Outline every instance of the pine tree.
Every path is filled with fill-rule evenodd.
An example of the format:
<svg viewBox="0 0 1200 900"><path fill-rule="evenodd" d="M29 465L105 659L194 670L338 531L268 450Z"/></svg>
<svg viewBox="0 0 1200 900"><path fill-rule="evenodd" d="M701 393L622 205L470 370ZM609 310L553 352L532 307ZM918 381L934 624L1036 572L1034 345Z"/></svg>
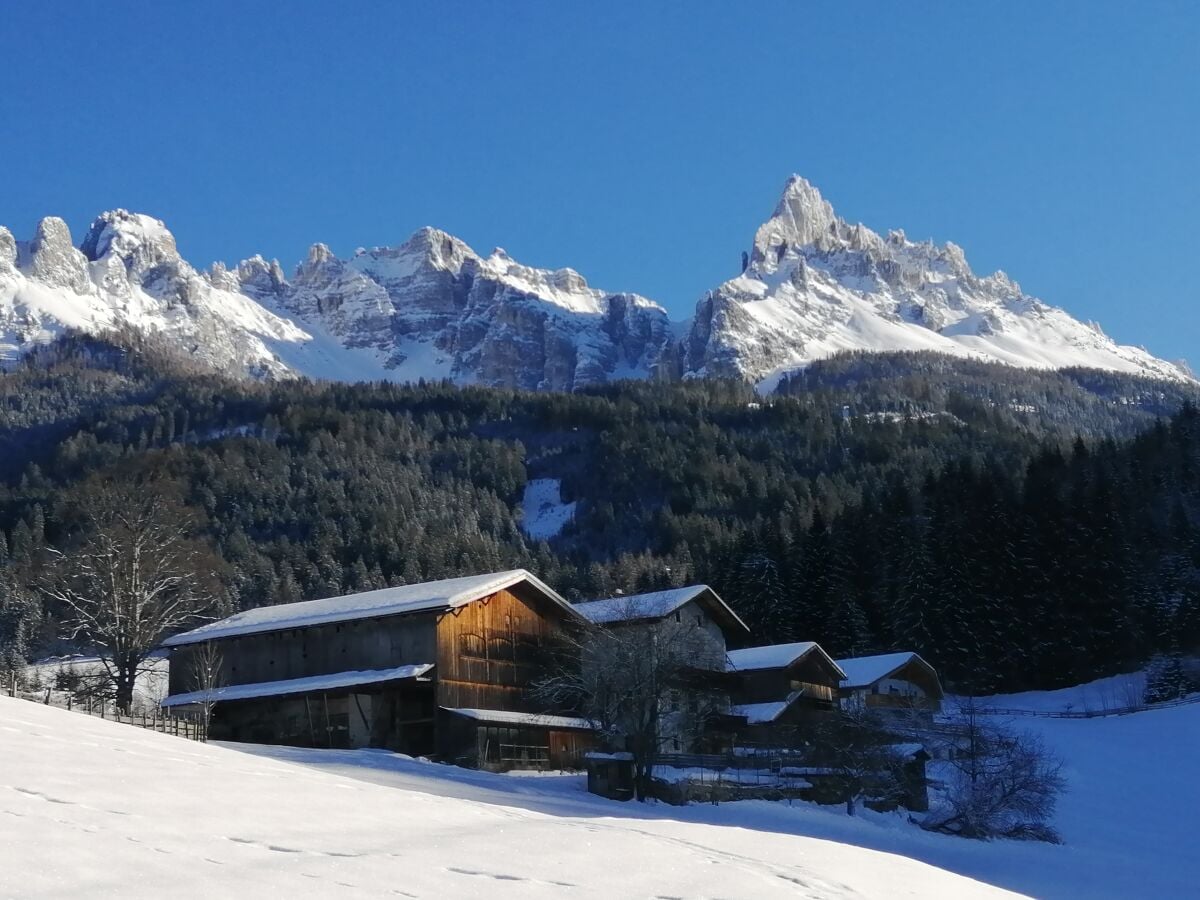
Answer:
<svg viewBox="0 0 1200 900"><path fill-rule="evenodd" d="M780 642L789 639L786 605L785 585L778 561L770 555L762 540L748 533L739 544L731 572L728 600L744 612L757 639L765 643Z"/></svg>
<svg viewBox="0 0 1200 900"><path fill-rule="evenodd" d="M1158 654L1152 659L1148 667L1146 677L1145 700L1149 703L1157 703L1182 698L1188 694L1189 683L1183 668L1181 657L1178 653Z"/></svg>
<svg viewBox="0 0 1200 900"><path fill-rule="evenodd" d="M32 641L38 622L40 606L35 596L13 585L5 572L0 571L0 672L8 679L14 678L28 660Z"/></svg>

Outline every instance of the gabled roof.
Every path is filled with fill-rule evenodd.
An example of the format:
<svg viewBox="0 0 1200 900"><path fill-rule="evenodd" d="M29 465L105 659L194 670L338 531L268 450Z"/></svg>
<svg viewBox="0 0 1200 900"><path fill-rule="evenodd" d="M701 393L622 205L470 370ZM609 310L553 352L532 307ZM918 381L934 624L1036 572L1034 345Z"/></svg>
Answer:
<svg viewBox="0 0 1200 900"><path fill-rule="evenodd" d="M168 696L161 704L164 708L206 702L224 702L257 698L330 691L358 686L383 683L400 680L420 678L434 668L432 662L381 670L351 671L276 681L223 686Z"/></svg>
<svg viewBox="0 0 1200 900"><path fill-rule="evenodd" d="M810 653L819 653L843 678L845 674L838 665L816 642L807 641L783 644L769 645L730 651L727 654L729 671L747 671L786 668Z"/></svg>
<svg viewBox="0 0 1200 900"><path fill-rule="evenodd" d="M867 687L882 679L886 678L907 664L915 660L933 672L932 667L914 652L904 651L886 654L836 660L846 675L840 686L848 689Z"/></svg>
<svg viewBox="0 0 1200 900"><path fill-rule="evenodd" d="M575 605L576 610L593 623L600 625L658 620L668 616L688 603L695 600L705 607L722 626L748 632L748 628L740 618L709 586L701 584L654 592L581 602Z"/></svg>
<svg viewBox="0 0 1200 900"><path fill-rule="evenodd" d="M803 697L807 696L805 690L791 691L784 700L735 705L730 707L730 714L737 716L745 716L748 724L767 724L776 721L786 710Z"/></svg>
<svg viewBox="0 0 1200 900"><path fill-rule="evenodd" d="M580 618L574 606L524 568L515 570L400 586L337 597L251 609L167 639L162 646L175 647L216 639L398 614L455 609L523 582L576 618Z"/></svg>

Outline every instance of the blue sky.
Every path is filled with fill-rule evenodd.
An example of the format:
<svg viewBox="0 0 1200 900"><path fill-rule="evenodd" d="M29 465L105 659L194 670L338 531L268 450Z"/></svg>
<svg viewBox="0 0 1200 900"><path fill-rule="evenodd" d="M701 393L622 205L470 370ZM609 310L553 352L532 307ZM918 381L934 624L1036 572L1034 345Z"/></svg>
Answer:
<svg viewBox="0 0 1200 900"><path fill-rule="evenodd" d="M962 245L977 272L1003 268L1029 291L1160 355L1200 363L1200 290L1194 273L1200 200L1200 3L1092 2L777 4L693 3L268 3L207 0L203 3L6 4L0 28L7 78L0 96L0 220L25 239L43 214L65 216L77 239L98 211L120 206L154 214L172 227L184 255L198 265L262 253L292 267L315 240L344 255L358 247L397 243L425 223L452 231L483 253L500 244L524 263L576 267L597 287L646 293L683 317L704 291L737 272L739 257L793 171L816 183L844 218Z"/></svg>

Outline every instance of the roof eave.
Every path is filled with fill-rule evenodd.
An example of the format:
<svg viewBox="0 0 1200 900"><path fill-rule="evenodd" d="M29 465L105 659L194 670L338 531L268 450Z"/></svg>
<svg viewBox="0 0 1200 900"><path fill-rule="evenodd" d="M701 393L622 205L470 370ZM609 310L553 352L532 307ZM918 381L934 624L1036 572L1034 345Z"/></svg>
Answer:
<svg viewBox="0 0 1200 900"><path fill-rule="evenodd" d="M720 596L714 589L707 585L702 585L703 590L699 591L691 599L693 600L706 595L710 596L715 603L717 609L736 625L743 633L747 634L751 633L750 629L742 619L737 614Z"/></svg>
<svg viewBox="0 0 1200 900"><path fill-rule="evenodd" d="M590 621L575 609L573 605L549 586L526 569L512 570L481 589L465 592L450 598L446 604L435 604L428 607L395 611L373 610L360 614L331 615L326 617L315 617L309 622L241 631L236 630L224 632L217 630L205 633L197 633L205 626L165 639L159 646L167 649L229 638L286 631L296 628L313 627L347 621L373 618L425 613L440 613L467 605L522 582L528 582L541 594L568 613L575 621L584 622Z"/></svg>

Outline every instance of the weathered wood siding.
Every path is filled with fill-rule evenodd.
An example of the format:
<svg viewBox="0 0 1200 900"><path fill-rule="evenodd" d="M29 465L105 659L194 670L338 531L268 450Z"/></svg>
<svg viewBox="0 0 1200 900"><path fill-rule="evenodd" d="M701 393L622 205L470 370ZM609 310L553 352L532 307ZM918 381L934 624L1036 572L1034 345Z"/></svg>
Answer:
<svg viewBox="0 0 1200 900"><path fill-rule="evenodd" d="M437 625L437 705L449 708L473 708L529 712L544 711L529 698L529 686L546 671L547 656L553 638L559 631L564 613L532 598L523 598L511 591L505 590L441 616Z"/></svg>
<svg viewBox="0 0 1200 900"><path fill-rule="evenodd" d="M536 727L484 725L439 711L437 707L549 712L530 697L530 685L546 673L569 613L536 592L518 585L450 612L387 616L219 639L222 686L270 682L342 672L434 663L433 682L408 681L216 704L214 732L228 739L324 747L376 746L422 755L439 754L449 761L506 768L530 765L577 766L594 741L590 734ZM175 694L197 690L190 663L199 645L173 650L170 671L170 693Z"/></svg>
<svg viewBox="0 0 1200 900"><path fill-rule="evenodd" d="M391 668L410 664L433 663L437 660L436 617L432 613L372 618L221 639L217 641L222 661L221 684L232 685L276 681L355 670ZM172 651L169 677L170 693L184 693L197 689L190 662L200 645L187 645Z"/></svg>

